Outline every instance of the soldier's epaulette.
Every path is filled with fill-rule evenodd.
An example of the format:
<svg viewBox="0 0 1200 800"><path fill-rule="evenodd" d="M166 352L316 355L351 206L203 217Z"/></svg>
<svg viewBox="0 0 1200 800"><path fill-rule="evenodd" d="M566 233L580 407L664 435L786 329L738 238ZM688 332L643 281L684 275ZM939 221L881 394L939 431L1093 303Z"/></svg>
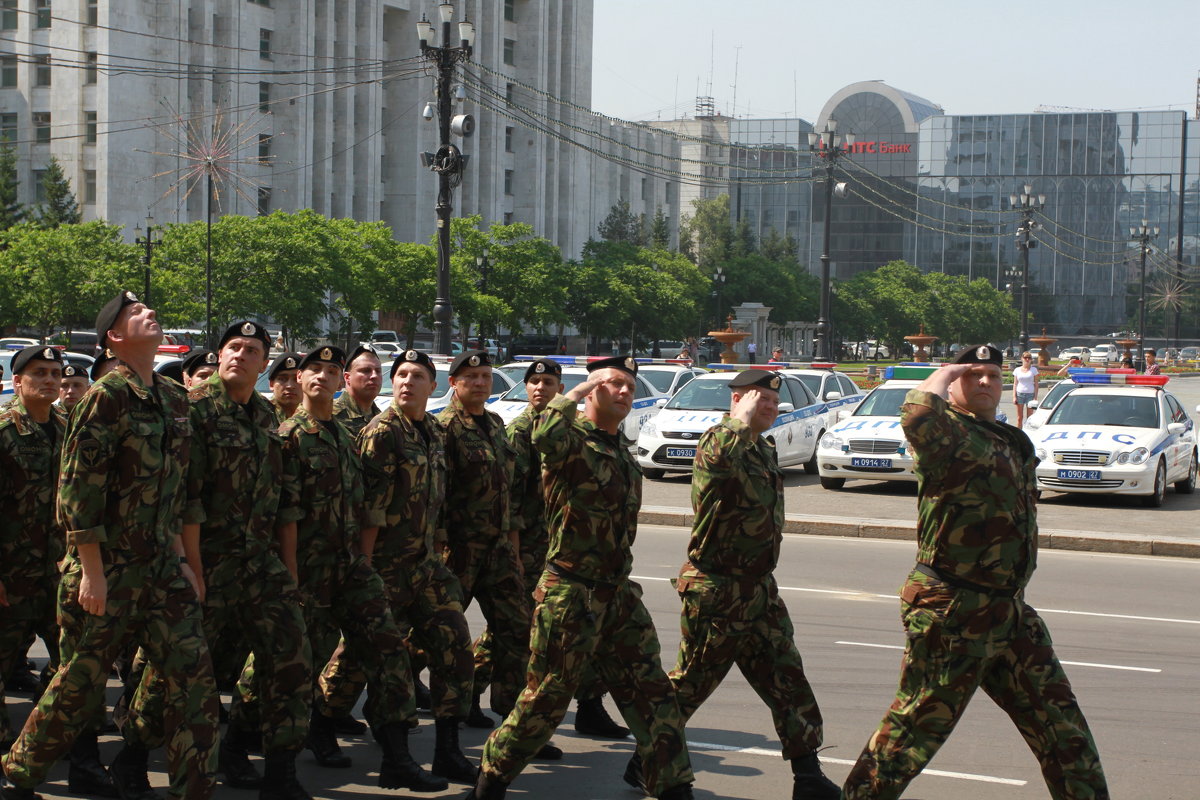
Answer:
<svg viewBox="0 0 1200 800"><path fill-rule="evenodd" d="M17 412L15 405L6 405L0 409L0 430L15 424Z"/></svg>

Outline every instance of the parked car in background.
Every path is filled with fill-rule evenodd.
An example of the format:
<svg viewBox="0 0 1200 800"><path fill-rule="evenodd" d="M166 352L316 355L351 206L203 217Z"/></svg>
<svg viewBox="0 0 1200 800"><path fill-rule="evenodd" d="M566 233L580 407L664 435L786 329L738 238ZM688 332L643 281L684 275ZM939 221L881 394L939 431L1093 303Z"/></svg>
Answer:
<svg viewBox="0 0 1200 800"><path fill-rule="evenodd" d="M1072 358L1078 358L1084 363L1088 363L1091 353L1090 348L1082 346L1075 346L1066 348L1060 351L1057 358L1064 361L1068 361Z"/></svg>
<svg viewBox="0 0 1200 800"><path fill-rule="evenodd" d="M1120 353L1116 345L1109 343L1101 343L1091 348L1088 363L1099 364L1106 364L1110 362L1115 362L1120 360Z"/></svg>
<svg viewBox="0 0 1200 800"><path fill-rule="evenodd" d="M1189 346L1181 349L1180 354L1180 359L1186 361L1195 361L1200 360L1200 347Z"/></svg>
<svg viewBox="0 0 1200 800"><path fill-rule="evenodd" d="M506 354L511 358L521 355L529 355L542 356L558 354L559 345L557 336L550 334L523 334L512 337Z"/></svg>

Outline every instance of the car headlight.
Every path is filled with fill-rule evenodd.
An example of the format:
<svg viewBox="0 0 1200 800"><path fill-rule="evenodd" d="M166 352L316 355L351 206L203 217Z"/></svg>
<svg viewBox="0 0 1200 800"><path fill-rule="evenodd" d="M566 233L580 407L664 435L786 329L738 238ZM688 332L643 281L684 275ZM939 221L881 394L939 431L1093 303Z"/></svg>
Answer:
<svg viewBox="0 0 1200 800"><path fill-rule="evenodd" d="M1149 450L1144 447L1139 447L1127 453L1124 453L1117 459L1118 463L1127 463L1135 465L1145 464L1149 456Z"/></svg>
<svg viewBox="0 0 1200 800"><path fill-rule="evenodd" d="M646 422L641 428L641 434L652 437L657 435L656 425L654 421L651 420Z"/></svg>
<svg viewBox="0 0 1200 800"><path fill-rule="evenodd" d="M1047 452L1045 448L1036 448L1035 454L1039 461L1047 461Z"/></svg>
<svg viewBox="0 0 1200 800"><path fill-rule="evenodd" d="M840 449L843 443L841 438L827 432L821 439L819 443L819 447L826 449Z"/></svg>

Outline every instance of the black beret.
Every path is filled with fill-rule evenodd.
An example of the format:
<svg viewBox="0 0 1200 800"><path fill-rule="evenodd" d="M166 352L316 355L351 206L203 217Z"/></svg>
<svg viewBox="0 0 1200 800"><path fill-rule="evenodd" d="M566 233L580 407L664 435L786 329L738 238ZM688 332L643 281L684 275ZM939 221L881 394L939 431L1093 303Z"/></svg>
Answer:
<svg viewBox="0 0 1200 800"><path fill-rule="evenodd" d="M341 348L333 345L329 345L316 348L305 355L300 361L299 368L302 369L310 363L319 362L325 362L334 364L344 370L346 362L345 353Z"/></svg>
<svg viewBox="0 0 1200 800"><path fill-rule="evenodd" d="M449 373L452 377L461 369L466 367L489 366L493 366L486 350L467 350L460 354L451 362Z"/></svg>
<svg viewBox="0 0 1200 800"><path fill-rule="evenodd" d="M730 380L729 385L730 389L754 387L776 391L780 389L783 378L776 372L771 370L747 369L739 373Z"/></svg>
<svg viewBox="0 0 1200 800"><path fill-rule="evenodd" d="M61 353L57 348L40 345L22 348L12 359L11 364L12 375L20 374L31 361L38 360L49 361L63 365L63 358Z"/></svg>
<svg viewBox="0 0 1200 800"><path fill-rule="evenodd" d="M182 373L189 376L193 375L196 371L205 366L211 366L215 367L218 363L218 355L212 351L202 348L192 350L182 362L181 369Z"/></svg>
<svg viewBox="0 0 1200 800"><path fill-rule="evenodd" d="M434 380L436 380L436 368L431 358L426 354L418 350L410 349L404 351L397 356L392 365L390 371L390 375L393 379L399 367L405 363L415 363L419 364L427 369Z"/></svg>
<svg viewBox="0 0 1200 800"><path fill-rule="evenodd" d="M533 375L549 373L561 378L562 370L561 365L554 361L549 359L537 359L531 363L525 372L523 382L528 382Z"/></svg>
<svg viewBox="0 0 1200 800"><path fill-rule="evenodd" d="M105 348L99 351L89 371L89 376L92 382L98 381L101 376L102 378L101 369L108 363L115 360L116 358L112 351Z"/></svg>
<svg viewBox="0 0 1200 800"><path fill-rule="evenodd" d="M274 380L280 371L287 370L298 369L300 364L304 357L302 354L294 352L285 352L278 356L272 363L268 371L268 381Z"/></svg>
<svg viewBox="0 0 1200 800"><path fill-rule="evenodd" d="M86 378L86 372L81 368L69 363L64 363L62 375L63 378L72 378L79 377Z"/></svg>
<svg viewBox="0 0 1200 800"><path fill-rule="evenodd" d="M378 353L374 347L370 345L359 345L350 355L346 362L347 367L354 362L355 359L364 354L370 354L379 357Z"/></svg>
<svg viewBox="0 0 1200 800"><path fill-rule="evenodd" d="M1002 367L1003 359L1002 352L989 344L966 347L961 350L951 363L958 364L993 364Z"/></svg>
<svg viewBox="0 0 1200 800"><path fill-rule="evenodd" d="M638 370L637 362L634 358L626 356L617 356L608 358L594 360L589 362L586 369L590 373L601 369L614 368L628 373L632 375L636 375Z"/></svg>
<svg viewBox="0 0 1200 800"><path fill-rule="evenodd" d="M232 338L239 337L256 338L264 344L264 352L269 352L271 345L271 339L266 329L257 323L250 321L238 321L228 327L221 338L218 345L218 351Z"/></svg>
<svg viewBox="0 0 1200 800"><path fill-rule="evenodd" d="M136 296L130 291L122 291L101 309L96 319L96 325L97 341L100 346L104 346L106 342L106 335L114 324L121 311L125 306L140 302Z"/></svg>
<svg viewBox="0 0 1200 800"><path fill-rule="evenodd" d="M157 371L159 375L170 379L177 383L182 385L184 380L184 362L180 360L175 360L164 363Z"/></svg>

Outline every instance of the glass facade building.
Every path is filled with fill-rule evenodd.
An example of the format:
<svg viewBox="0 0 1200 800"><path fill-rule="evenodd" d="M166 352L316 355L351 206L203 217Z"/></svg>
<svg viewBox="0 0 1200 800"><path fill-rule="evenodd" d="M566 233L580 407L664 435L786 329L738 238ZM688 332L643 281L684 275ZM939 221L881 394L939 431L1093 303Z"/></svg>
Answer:
<svg viewBox="0 0 1200 800"><path fill-rule="evenodd" d="M801 260L817 273L823 241L824 191L825 160L809 155L806 134L836 120L838 134L853 132L858 140L837 163L837 180L848 182L850 196L833 200L830 245L833 277L843 279L902 258L926 270L986 279L1000 289L1021 281L1010 274L1021 262L1015 234L1022 215L1009 202L1028 185L1045 198L1045 209L1033 215L1040 226L1029 254L1031 334L1044 327L1051 336L1102 335L1125 328L1136 313L1140 260L1129 230L1143 221L1160 230L1147 266L1149 296L1159 296L1195 280L1189 275L1200 255L1200 127L1182 111L1109 112L952 116L932 103L877 81L849 85L831 98L814 124L798 120L736 120L731 123L732 171L731 207L761 237L772 228L797 240ZM797 165L797 182L772 184L752 159L766 159L768 148L772 160Z"/></svg>

